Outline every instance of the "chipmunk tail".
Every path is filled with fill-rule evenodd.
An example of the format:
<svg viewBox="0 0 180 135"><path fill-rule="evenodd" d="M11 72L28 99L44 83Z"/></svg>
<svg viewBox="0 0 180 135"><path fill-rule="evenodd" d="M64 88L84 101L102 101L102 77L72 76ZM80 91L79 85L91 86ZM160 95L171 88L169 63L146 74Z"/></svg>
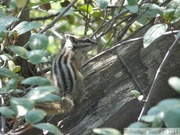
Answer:
<svg viewBox="0 0 180 135"><path fill-rule="evenodd" d="M63 99L59 102L55 101L57 102L53 101L43 102L39 102L35 104L35 108L38 109L44 110L47 114L61 114L69 112L74 106L74 105L73 101L67 98L61 98Z"/></svg>

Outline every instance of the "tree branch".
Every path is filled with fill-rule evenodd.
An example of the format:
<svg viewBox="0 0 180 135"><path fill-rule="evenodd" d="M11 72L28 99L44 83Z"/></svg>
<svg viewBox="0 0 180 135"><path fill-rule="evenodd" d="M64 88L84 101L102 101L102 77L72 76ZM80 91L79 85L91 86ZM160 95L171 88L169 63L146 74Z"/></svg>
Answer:
<svg viewBox="0 0 180 135"><path fill-rule="evenodd" d="M50 28L62 17L63 17L63 16L75 3L79 0L73 0L64 10L64 11L59 14L50 24L39 32L39 34L42 34Z"/></svg>
<svg viewBox="0 0 180 135"><path fill-rule="evenodd" d="M49 19L55 17L59 14L61 13L57 13L55 14L49 15L47 16L34 18L30 18L30 21L37 21Z"/></svg>
<svg viewBox="0 0 180 135"><path fill-rule="evenodd" d="M172 45L167 52L164 58L157 71L154 79L150 89L145 103L144 104L143 108L138 118L138 120L140 120L143 114L144 115L147 111L148 107L150 104L151 97L152 97L155 91L154 92L155 88L154 90L156 83L157 85L157 80L158 80L160 76L159 77L159 72L160 74L166 65L168 61L170 56L171 56L174 51L173 51L176 46L180 40L180 36L178 36Z"/></svg>

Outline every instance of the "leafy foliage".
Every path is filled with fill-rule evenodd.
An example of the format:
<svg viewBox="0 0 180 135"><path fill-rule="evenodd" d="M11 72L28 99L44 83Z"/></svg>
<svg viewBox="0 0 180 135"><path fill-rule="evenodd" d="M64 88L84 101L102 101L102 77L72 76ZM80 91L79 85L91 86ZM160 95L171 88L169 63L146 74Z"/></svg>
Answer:
<svg viewBox="0 0 180 135"><path fill-rule="evenodd" d="M26 120L30 123L36 123L42 121L46 115L46 113L42 110L30 110L25 117Z"/></svg>
<svg viewBox="0 0 180 135"><path fill-rule="evenodd" d="M49 85L52 83L47 79L42 77L36 76L32 77L30 77L22 81L21 84L25 84L34 85L39 85L42 86Z"/></svg>
<svg viewBox="0 0 180 135"><path fill-rule="evenodd" d="M143 39L144 43L144 46L145 48L149 46L153 41L165 33L168 27L167 24L159 24L152 26L146 33L144 36L144 41Z"/></svg>
<svg viewBox="0 0 180 135"><path fill-rule="evenodd" d="M134 135L142 131L144 135L149 135L149 132L148 132L150 128L153 128L152 133L156 128L159 132L156 132L159 134L161 128L179 128L180 126L180 122L179 124L180 118L180 101L179 99L171 98L169 99L165 99L159 102L156 106L152 107L148 110L147 115L142 116L140 120L140 121L132 123L124 130L124 134L128 135L129 134ZM118 131L115 130L111 128L100 128L98 129L94 129L93 131L98 134L105 135L119 135ZM169 83L175 90L179 90L179 83L176 83L180 80L179 79L178 77L172 77L169 79ZM140 131L136 132L138 130L135 130L130 132L129 133L127 129L140 129ZM132 92L136 94L137 93L134 89ZM164 135L164 132L163 133Z"/></svg>
<svg viewBox="0 0 180 135"><path fill-rule="evenodd" d="M50 86L40 86L42 87L38 87L33 89L27 93L26 97L31 100L35 100L40 99L60 89L56 88L58 87Z"/></svg>
<svg viewBox="0 0 180 135"><path fill-rule="evenodd" d="M34 107L34 103L32 101L25 98L16 98L15 97L11 98L11 101L10 101L12 109L15 113L17 117L20 117L26 115L28 111L32 110Z"/></svg>
<svg viewBox="0 0 180 135"><path fill-rule="evenodd" d="M25 59L27 58L26 55L27 51L28 53L27 49L23 48L25 47L17 46L8 46L9 50L10 48L11 50L12 51L16 54L20 56Z"/></svg>
<svg viewBox="0 0 180 135"><path fill-rule="evenodd" d="M162 7L160 7L156 5L149 7L149 8L154 10L154 11L150 13L155 13L154 15L158 16L157 15L157 14L164 19L165 22L163 23L152 26L146 33L144 37L143 43L144 41L144 46L145 48L149 46L153 41L165 33L168 28L169 23L174 23L180 20L179 16L178 18L177 15L178 13L179 15L180 9L179 4L180 6L180 1L176 0L172 0L167 6L166 10L163 10Z"/></svg>
<svg viewBox="0 0 180 135"><path fill-rule="evenodd" d="M3 17L0 18L1 29L0 27L0 32L4 31L6 28L7 27L15 21L19 20L18 19L14 17L10 17L5 16Z"/></svg>
<svg viewBox="0 0 180 135"><path fill-rule="evenodd" d="M29 46L32 50L39 49L47 49L48 43L48 39L46 35L40 34L34 34L32 35L31 36L29 42Z"/></svg>
<svg viewBox="0 0 180 135"><path fill-rule="evenodd" d="M137 128L142 128L141 124L143 124L143 122L149 123L146 125L146 129L147 127L152 128L150 127L157 128L163 128L164 124L167 128L176 128L180 127L179 123L180 113L179 111L180 107L180 100L178 99L167 99L160 101L157 105L151 108L147 113L147 115L143 116L141 119L142 122L134 123L128 127L131 128L135 126ZM142 123L140 124L138 123Z"/></svg>
<svg viewBox="0 0 180 135"><path fill-rule="evenodd" d="M46 51L44 50L30 50L32 51L28 51L26 54L27 57L32 64L37 64L42 61L42 58L45 57L46 53Z"/></svg>
<svg viewBox="0 0 180 135"><path fill-rule="evenodd" d="M51 133L61 135L62 134L59 130L58 128L51 124L47 123L39 123L41 124L36 124L32 126L42 130L47 130Z"/></svg>
<svg viewBox="0 0 180 135"><path fill-rule="evenodd" d="M40 27L40 24L36 22L30 22L24 21L20 23L15 27L13 28L12 32L17 32L18 36L19 35L23 34L33 29Z"/></svg>
<svg viewBox="0 0 180 135"><path fill-rule="evenodd" d="M4 106L5 107L0 107L0 113L8 118L13 118L14 114L15 115L14 111L9 108Z"/></svg>

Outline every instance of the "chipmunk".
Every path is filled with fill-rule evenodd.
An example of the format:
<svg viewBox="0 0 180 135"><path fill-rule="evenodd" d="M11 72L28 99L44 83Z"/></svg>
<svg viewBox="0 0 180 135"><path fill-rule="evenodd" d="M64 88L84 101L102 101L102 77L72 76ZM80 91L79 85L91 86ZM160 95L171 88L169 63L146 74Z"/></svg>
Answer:
<svg viewBox="0 0 180 135"><path fill-rule="evenodd" d="M43 106L38 105L38 108L42 109L41 108L49 113L63 113L71 109L75 105L81 103L81 102L84 98L85 94L83 80L83 76L80 71L81 71L81 67L87 53L89 51L94 47L97 43L89 38L82 36L75 36L67 34L65 36L66 41L64 46L61 52L57 57L53 63L52 68L52 78L54 85L59 87L60 89L59 96L63 98L61 102L51 103L52 104L47 103L45 108L43 104Z"/></svg>

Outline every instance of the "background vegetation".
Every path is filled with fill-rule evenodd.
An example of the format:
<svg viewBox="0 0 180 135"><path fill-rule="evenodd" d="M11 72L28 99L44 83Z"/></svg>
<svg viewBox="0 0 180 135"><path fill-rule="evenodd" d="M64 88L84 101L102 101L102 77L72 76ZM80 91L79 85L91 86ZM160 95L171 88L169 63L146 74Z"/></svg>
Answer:
<svg viewBox="0 0 180 135"><path fill-rule="evenodd" d="M47 114L42 110L34 109L35 103L39 102L54 101L60 101L60 97L52 94L59 89L53 86L52 85L49 77L51 64L54 58L61 48L61 45L64 41L63 35L66 33L71 33L77 35L85 35L95 39L99 43L98 48L92 51L88 56L89 57L93 56L113 46L122 44L125 42L134 42L132 41L143 39L144 47L148 47L155 39L164 34L173 34L177 37L171 48L172 48L178 43L180 34L176 34L180 31L174 28L174 25L180 20L180 4L179 0L158 0L154 1L132 0L68 0L58 0L54 1L50 0L1 0L0 11L0 42L1 46L0 55L0 62L1 66L0 71L1 78L0 83L0 91L1 105L0 109L1 117L1 134L20 134L33 127L47 130L52 133L57 134L61 134L58 128L48 123L39 123L44 119ZM148 116L143 116L141 119L147 123L140 122L130 125L130 127L179 127L180 115L179 108L180 106L179 99L172 99L163 101L153 108L148 111ZM150 22L154 22L154 24L143 37L139 37L135 39L131 39L129 38L134 32ZM94 132L101 134L120 134L118 131L106 129L99 130L97 128ZM179 78L174 78L170 80L170 84L179 92ZM165 115L159 115L163 113Z"/></svg>

